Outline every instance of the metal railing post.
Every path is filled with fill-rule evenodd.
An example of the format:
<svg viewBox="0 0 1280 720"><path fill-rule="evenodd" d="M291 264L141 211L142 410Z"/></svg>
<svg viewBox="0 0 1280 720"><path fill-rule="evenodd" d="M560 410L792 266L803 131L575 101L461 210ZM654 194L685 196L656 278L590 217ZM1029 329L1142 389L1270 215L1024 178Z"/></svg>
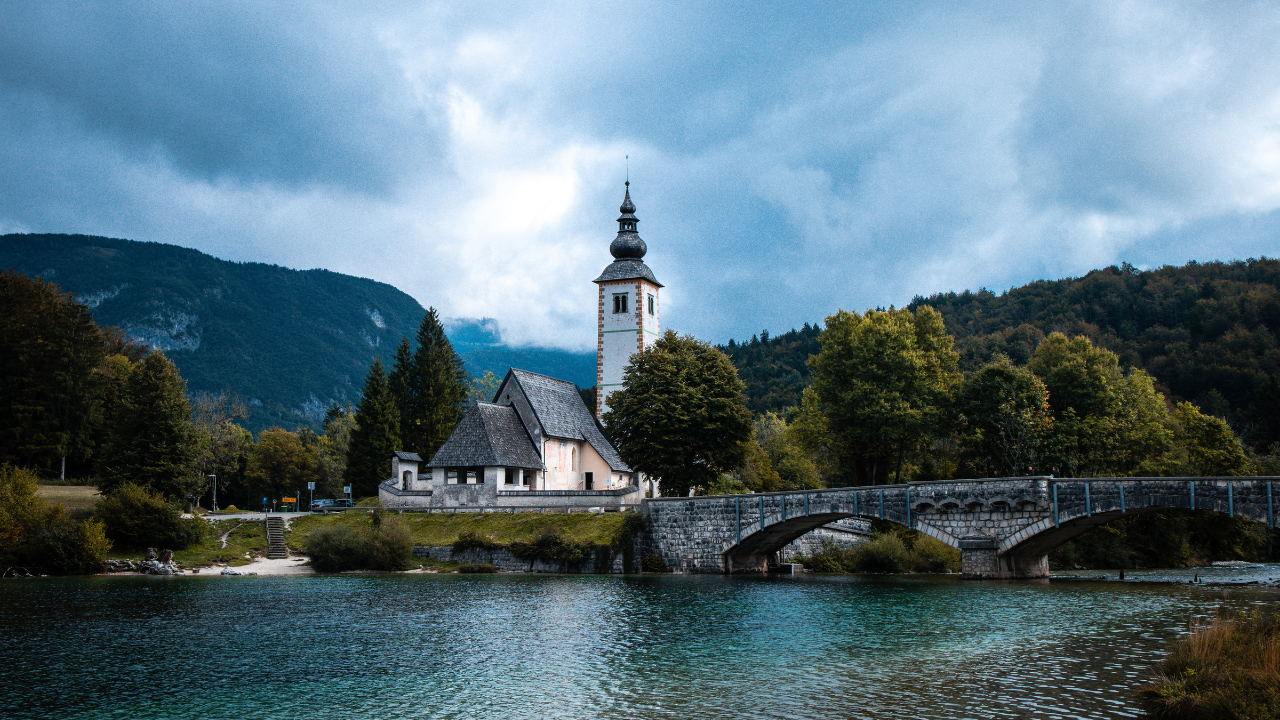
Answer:
<svg viewBox="0 0 1280 720"><path fill-rule="evenodd" d="M1194 481L1188 481L1189 488L1190 508L1192 510L1196 509L1195 508L1195 488Z"/></svg>
<svg viewBox="0 0 1280 720"><path fill-rule="evenodd" d="M906 517L907 521L906 524L908 528L913 528L912 521L910 493L910 488L909 486L905 489L906 503Z"/></svg>
<svg viewBox="0 0 1280 720"><path fill-rule="evenodd" d="M759 498L759 520L760 530L764 530L765 526L764 501L763 494Z"/></svg>
<svg viewBox="0 0 1280 720"><path fill-rule="evenodd" d="M735 496L735 518L736 544L740 544L741 540L741 521L740 498Z"/></svg>
<svg viewBox="0 0 1280 720"><path fill-rule="evenodd" d="M885 500L884 489L882 488L879 493L879 518L883 521L885 513L884 510Z"/></svg>
<svg viewBox="0 0 1280 720"><path fill-rule="evenodd" d="M1053 505L1053 515L1055 527L1059 527L1059 518L1058 495L1058 483L1052 483Z"/></svg>
<svg viewBox="0 0 1280 720"><path fill-rule="evenodd" d="M1126 505L1125 498L1124 489L1123 485L1118 484L1119 493L1120 497L1120 507L1122 514L1126 514Z"/></svg>
<svg viewBox="0 0 1280 720"><path fill-rule="evenodd" d="M1228 481L1227 490L1228 488L1228 509L1229 517L1234 517L1233 500L1233 483L1230 481Z"/></svg>
<svg viewBox="0 0 1280 720"><path fill-rule="evenodd" d="M810 494L806 492L804 495L804 501L805 515L807 518L810 514Z"/></svg>
<svg viewBox="0 0 1280 720"><path fill-rule="evenodd" d="M1088 517L1091 517L1092 513L1090 490L1090 483L1086 481L1084 484L1085 491L1086 511Z"/></svg>

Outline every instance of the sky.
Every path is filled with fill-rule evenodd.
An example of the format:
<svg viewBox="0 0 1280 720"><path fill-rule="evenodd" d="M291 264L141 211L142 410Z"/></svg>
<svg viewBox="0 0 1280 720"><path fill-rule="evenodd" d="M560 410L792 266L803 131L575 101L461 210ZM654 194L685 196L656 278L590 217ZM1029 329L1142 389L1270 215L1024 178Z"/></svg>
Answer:
<svg viewBox="0 0 1280 720"><path fill-rule="evenodd" d="M1272 2L763 2L703 3L477 2L44 2L0 7L0 231L81 233L178 244L227 259L339 271L390 283L449 318L495 318L507 343L583 350L595 347L596 277L605 266L628 171L649 265L662 283L663 326L717 343L817 322L835 311L905 305L916 295L984 288L1001 291L1036 279L1070 277L1124 261L1143 267L1280 255L1280 4Z"/></svg>

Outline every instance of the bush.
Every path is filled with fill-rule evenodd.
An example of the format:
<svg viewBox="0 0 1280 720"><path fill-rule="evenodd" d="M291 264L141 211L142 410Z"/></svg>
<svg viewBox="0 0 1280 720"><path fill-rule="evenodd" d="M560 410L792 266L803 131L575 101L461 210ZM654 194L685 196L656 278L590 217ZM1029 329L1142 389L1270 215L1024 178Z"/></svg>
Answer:
<svg viewBox="0 0 1280 720"><path fill-rule="evenodd" d="M1158 671L1158 680L1137 692L1138 700L1152 717L1173 720L1197 718L1280 718L1280 616L1260 614L1256 612L1243 618L1221 618L1208 627L1195 627L1191 634L1179 640Z"/></svg>
<svg viewBox="0 0 1280 720"><path fill-rule="evenodd" d="M659 555L652 553L646 555L642 558L641 567L643 572L650 573L670 573L670 569Z"/></svg>
<svg viewBox="0 0 1280 720"><path fill-rule="evenodd" d="M497 568L488 563L482 563L480 564L463 564L458 566L457 572L465 574L479 574L498 573Z"/></svg>
<svg viewBox="0 0 1280 720"><path fill-rule="evenodd" d="M528 561L539 560L550 563L573 564L582 563L593 556L593 546L566 540L556 531L546 531L531 543L513 542L509 548L515 557Z"/></svg>
<svg viewBox="0 0 1280 720"><path fill-rule="evenodd" d="M878 534L851 549L854 572L871 573L896 573L903 572L909 562L909 554L904 541L895 534Z"/></svg>
<svg viewBox="0 0 1280 720"><path fill-rule="evenodd" d="M79 522L71 517L62 505L50 506L36 495L36 477L29 471L6 464L0 466L0 561L39 569L50 574L79 574L100 572L103 568L103 561L112 546L103 531L103 523L95 521Z"/></svg>
<svg viewBox="0 0 1280 720"><path fill-rule="evenodd" d="M413 546L409 530L396 516L384 517L382 513L375 511L372 516L372 524L367 542L367 568L385 571L401 571L409 568L413 559L412 550Z"/></svg>
<svg viewBox="0 0 1280 720"><path fill-rule="evenodd" d="M303 543L304 551L309 557L311 566L318 572L336 572L364 568L367 560L367 541L363 534L348 525L337 524L316 529L307 536Z"/></svg>
<svg viewBox="0 0 1280 720"><path fill-rule="evenodd" d="M182 550L203 540L209 533L208 523L198 518L182 519L180 510L174 505L166 502L163 497L132 483L125 483L109 493L98 505L94 513L95 518L104 523L106 536L119 546L132 549L151 547L163 549Z"/></svg>
<svg viewBox="0 0 1280 720"><path fill-rule="evenodd" d="M491 550L500 546L498 544L486 537L482 536L473 530L462 532L452 545L453 553L462 552L471 549L480 549Z"/></svg>
<svg viewBox="0 0 1280 720"><path fill-rule="evenodd" d="M77 522L60 513L55 513L56 517L35 532L22 551L24 565L38 567L51 574L63 575L80 574L91 574L102 572L104 559L111 548L111 543L105 535L103 523L92 520Z"/></svg>
<svg viewBox="0 0 1280 720"><path fill-rule="evenodd" d="M918 534L908 560L907 565L912 572L925 573L960 572L961 556L959 550L926 535Z"/></svg>

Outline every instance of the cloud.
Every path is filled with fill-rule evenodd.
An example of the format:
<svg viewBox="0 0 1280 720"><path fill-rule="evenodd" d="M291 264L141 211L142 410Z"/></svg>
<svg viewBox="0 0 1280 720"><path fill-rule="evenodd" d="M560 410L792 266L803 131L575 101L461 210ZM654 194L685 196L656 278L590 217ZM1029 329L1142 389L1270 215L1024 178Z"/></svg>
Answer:
<svg viewBox="0 0 1280 720"><path fill-rule="evenodd" d="M1022 4L884 3L668 5L417 3L366 8L337 4L44 4L10 8L0 26L0 229L100 234L181 244L233 259L327 268L388 281L449 316L494 317L508 342L582 348L594 346L595 275L606 265L627 154L650 265L664 285L664 324L716 341L818 320L837 309L906 303L915 295L1078 274L1125 259L1146 265L1276 253L1280 186L1280 10L1267 3L1078 3L1041 7Z"/></svg>

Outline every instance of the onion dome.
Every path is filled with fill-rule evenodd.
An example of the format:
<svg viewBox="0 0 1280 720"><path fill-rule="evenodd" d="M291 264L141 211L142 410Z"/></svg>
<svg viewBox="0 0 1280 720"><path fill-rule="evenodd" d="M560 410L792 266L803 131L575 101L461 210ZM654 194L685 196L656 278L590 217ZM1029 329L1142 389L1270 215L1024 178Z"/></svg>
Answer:
<svg viewBox="0 0 1280 720"><path fill-rule="evenodd" d="M620 207L619 228L617 236L610 245L610 253L617 260L630 259L641 260L647 252L647 246L637 233L636 228L638 221L634 214L636 209L629 196L629 180L626 184L624 200Z"/></svg>

